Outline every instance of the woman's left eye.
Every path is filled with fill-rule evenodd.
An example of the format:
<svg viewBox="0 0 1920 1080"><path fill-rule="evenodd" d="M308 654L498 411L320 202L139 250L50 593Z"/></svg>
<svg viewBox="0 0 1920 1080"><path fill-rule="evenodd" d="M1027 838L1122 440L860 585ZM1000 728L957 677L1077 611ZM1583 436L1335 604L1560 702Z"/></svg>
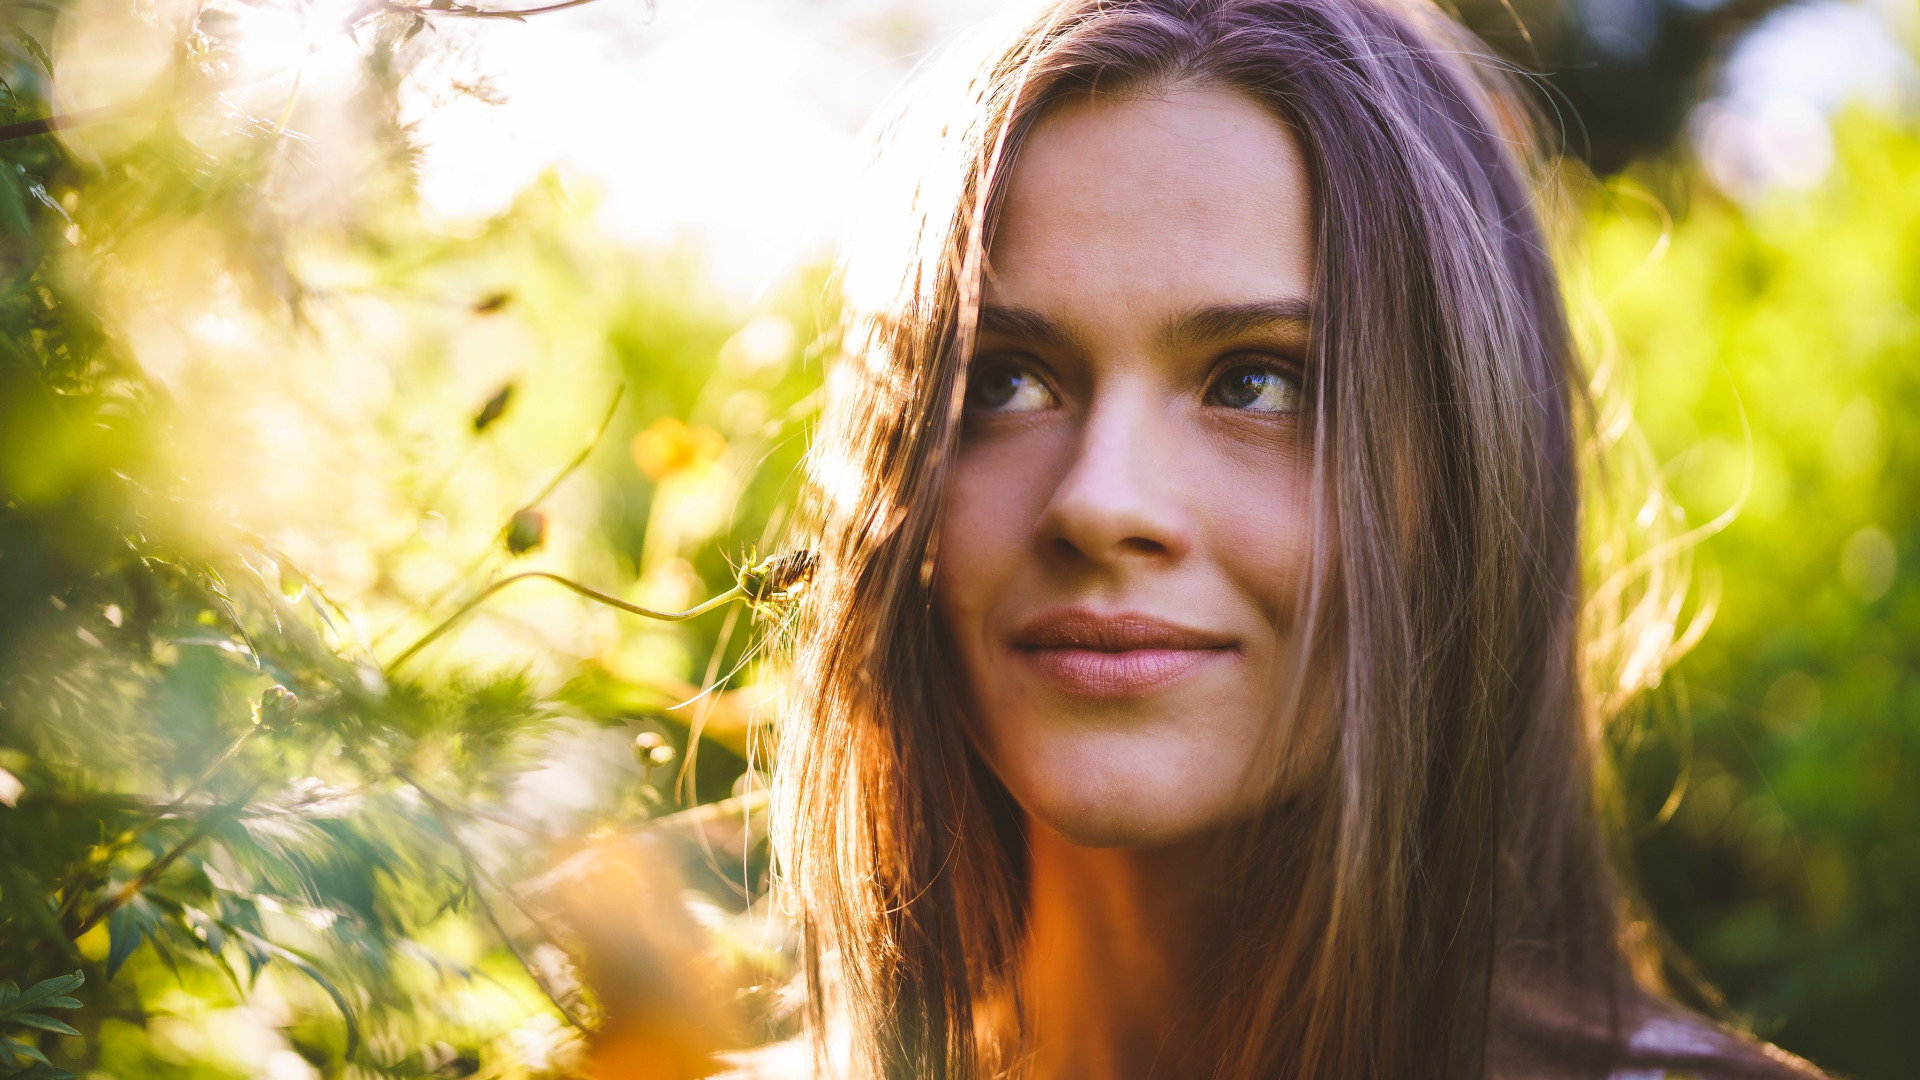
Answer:
<svg viewBox="0 0 1920 1080"><path fill-rule="evenodd" d="M1208 404L1245 411L1283 415L1297 413L1300 407L1300 388L1297 379L1272 366L1259 364L1239 364L1226 369L1210 386L1207 396Z"/></svg>

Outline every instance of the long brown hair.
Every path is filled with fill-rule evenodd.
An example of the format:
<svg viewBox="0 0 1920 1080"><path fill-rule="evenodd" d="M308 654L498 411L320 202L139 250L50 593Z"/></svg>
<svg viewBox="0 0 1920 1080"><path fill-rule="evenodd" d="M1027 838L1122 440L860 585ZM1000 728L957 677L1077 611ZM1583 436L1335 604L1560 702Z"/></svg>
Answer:
<svg viewBox="0 0 1920 1080"><path fill-rule="evenodd" d="M1013 975L1023 930L1024 851L1020 812L966 739L929 587L944 478L959 434L959 409L996 212L1027 133L1050 105L1072 95L1142 93L1187 82L1224 86L1260 102L1298 135L1309 160L1316 218L1317 275L1308 380L1317 539L1300 625L1301 669L1324 673L1339 737L1334 766L1320 785L1241 828L1228 905L1236 944L1209 1008L1226 1077L1600 1076L1635 1063L1743 1075L1786 1075L1772 1055L1671 1007L1636 971L1595 790L1598 691L1583 666L1580 455L1593 415L1540 219L1528 112L1471 38L1430 9L1364 0L1059 0L1021 31L977 80L969 107L940 133L958 174L921 185L893 296L852 307L811 460L820 569L795 641L796 698L782 723L776 776L778 856L802 924L812 1023L851 1040L850 1072L885 1077L971 1077L1010 1068L1020 1033ZM1647 1040L1648 1025L1678 1024L1686 1039Z"/></svg>

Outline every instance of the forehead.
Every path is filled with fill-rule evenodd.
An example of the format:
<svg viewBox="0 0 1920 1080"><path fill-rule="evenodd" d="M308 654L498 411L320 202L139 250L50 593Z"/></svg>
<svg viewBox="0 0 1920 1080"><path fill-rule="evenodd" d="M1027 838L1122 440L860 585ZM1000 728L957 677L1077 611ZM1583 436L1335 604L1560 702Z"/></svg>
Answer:
<svg viewBox="0 0 1920 1080"><path fill-rule="evenodd" d="M1235 91L1202 86L1137 96L1082 96L1052 107L1031 130L1015 165L990 257L989 295L1030 305L1048 301L1093 303L1150 299L1157 310L1236 300L1309 296L1312 276L1312 218L1306 161L1293 131L1257 102Z"/></svg>

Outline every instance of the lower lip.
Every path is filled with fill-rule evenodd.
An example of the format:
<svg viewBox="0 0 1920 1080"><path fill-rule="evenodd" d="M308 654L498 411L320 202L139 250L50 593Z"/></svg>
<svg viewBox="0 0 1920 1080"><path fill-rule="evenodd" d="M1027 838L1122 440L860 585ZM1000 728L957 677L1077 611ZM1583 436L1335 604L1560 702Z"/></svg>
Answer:
<svg viewBox="0 0 1920 1080"><path fill-rule="evenodd" d="M1235 653L1231 648L1190 649L1148 648L1114 652L1057 648L1019 648L1015 653L1049 681L1069 692L1090 696L1137 696L1168 687Z"/></svg>

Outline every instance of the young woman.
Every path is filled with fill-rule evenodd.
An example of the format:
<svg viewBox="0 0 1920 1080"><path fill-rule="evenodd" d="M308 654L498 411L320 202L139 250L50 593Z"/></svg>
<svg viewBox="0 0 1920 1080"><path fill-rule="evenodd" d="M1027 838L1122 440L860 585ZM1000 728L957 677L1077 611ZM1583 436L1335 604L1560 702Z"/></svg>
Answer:
<svg viewBox="0 0 1920 1080"><path fill-rule="evenodd" d="M922 184L891 298L855 308L812 460L821 566L797 634L798 696L779 738L777 849L801 919L817 1067L833 1075L901 1077L1598 1077L1680 1071L1709 1078L1812 1076L1807 1066L1695 1017L1664 998L1610 864L1594 782L1600 701L1616 695L1582 667L1592 639L1619 629L1583 625L1579 457L1591 418L1537 207L1525 113L1473 42L1430 9L1380 0L1058 0L980 76L971 116L949 116ZM1673 638L1668 635L1601 651L1660 659Z"/></svg>

